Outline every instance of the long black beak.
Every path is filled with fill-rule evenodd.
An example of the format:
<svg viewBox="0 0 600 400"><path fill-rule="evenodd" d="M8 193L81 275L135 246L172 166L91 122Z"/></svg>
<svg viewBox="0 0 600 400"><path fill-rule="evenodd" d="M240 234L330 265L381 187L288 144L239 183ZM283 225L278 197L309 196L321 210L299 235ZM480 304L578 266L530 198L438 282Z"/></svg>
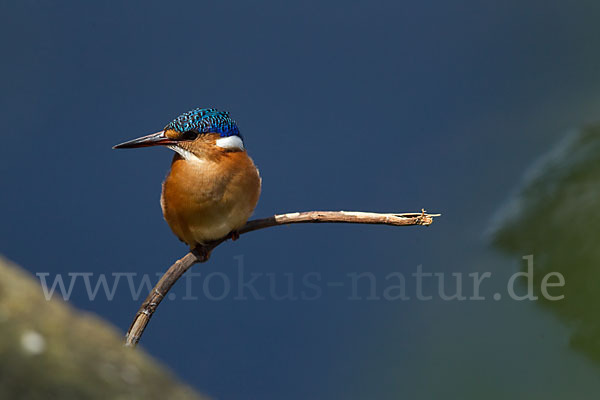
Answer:
<svg viewBox="0 0 600 400"><path fill-rule="evenodd" d="M148 147L152 146L163 145L176 144L177 142L171 139L166 136L164 131L160 131L152 134L131 140L117 145L113 146L113 149L137 148L144 147Z"/></svg>

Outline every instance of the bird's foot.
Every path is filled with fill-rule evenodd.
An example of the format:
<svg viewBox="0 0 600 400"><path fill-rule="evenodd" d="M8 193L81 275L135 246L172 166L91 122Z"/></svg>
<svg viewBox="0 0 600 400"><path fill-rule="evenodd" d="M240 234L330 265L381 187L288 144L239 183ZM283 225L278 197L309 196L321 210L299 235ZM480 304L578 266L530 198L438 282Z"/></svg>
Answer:
<svg viewBox="0 0 600 400"><path fill-rule="evenodd" d="M211 250L213 250L209 248L200 244L199 243L196 247L191 250L193 254L197 257L200 262L206 262L210 258Z"/></svg>
<svg viewBox="0 0 600 400"><path fill-rule="evenodd" d="M230 232L229 237L232 241L234 241L238 240L240 236L239 231L235 230Z"/></svg>

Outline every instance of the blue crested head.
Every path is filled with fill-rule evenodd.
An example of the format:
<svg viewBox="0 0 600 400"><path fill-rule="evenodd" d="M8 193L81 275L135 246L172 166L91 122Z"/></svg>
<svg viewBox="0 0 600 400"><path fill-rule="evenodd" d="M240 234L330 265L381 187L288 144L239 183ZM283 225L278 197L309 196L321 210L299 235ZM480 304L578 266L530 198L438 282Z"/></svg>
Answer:
<svg viewBox="0 0 600 400"><path fill-rule="evenodd" d="M164 130L174 130L181 133L192 131L198 134L209 133L219 133L221 137L237 136L241 136L235 121L230 117L228 112L219 111L213 108L197 108L179 116L166 126Z"/></svg>

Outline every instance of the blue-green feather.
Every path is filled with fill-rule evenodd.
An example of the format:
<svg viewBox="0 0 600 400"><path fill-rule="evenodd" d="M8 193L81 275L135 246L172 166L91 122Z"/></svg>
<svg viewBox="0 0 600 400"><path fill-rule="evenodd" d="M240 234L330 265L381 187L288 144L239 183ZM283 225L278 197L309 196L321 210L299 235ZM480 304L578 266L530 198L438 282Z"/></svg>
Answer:
<svg viewBox="0 0 600 400"><path fill-rule="evenodd" d="M199 134L206 133L219 133L221 137L237 136L241 136L236 123L230 116L228 112L219 111L213 108L197 108L179 116L166 126L164 130L171 129L182 133L191 131Z"/></svg>

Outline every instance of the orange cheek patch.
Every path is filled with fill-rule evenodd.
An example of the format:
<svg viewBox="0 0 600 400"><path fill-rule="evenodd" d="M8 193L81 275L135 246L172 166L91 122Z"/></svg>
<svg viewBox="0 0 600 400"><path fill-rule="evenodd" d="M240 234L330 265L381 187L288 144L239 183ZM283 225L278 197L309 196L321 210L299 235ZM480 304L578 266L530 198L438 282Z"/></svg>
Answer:
<svg viewBox="0 0 600 400"><path fill-rule="evenodd" d="M172 129L169 129L164 131L166 136L170 139L176 140L180 138L181 135L182 134Z"/></svg>

